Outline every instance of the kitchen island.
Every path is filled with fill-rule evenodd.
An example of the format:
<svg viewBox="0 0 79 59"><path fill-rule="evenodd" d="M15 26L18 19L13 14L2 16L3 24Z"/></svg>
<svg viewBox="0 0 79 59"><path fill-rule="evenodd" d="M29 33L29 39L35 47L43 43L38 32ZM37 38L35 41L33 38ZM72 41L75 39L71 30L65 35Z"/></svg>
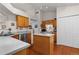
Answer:
<svg viewBox="0 0 79 59"><path fill-rule="evenodd" d="M30 48L30 44L27 43L16 39L9 36L0 36L0 55L10 55L17 54L17 52L18 52L25 49L26 50L29 46ZM25 53L26 53L26 52L25 51Z"/></svg>
<svg viewBox="0 0 79 59"><path fill-rule="evenodd" d="M44 33L35 33L34 35L33 44L31 48L31 52L33 52L30 54L39 55L51 55L55 52L53 52L54 48L54 42L55 38L54 40L54 34Z"/></svg>

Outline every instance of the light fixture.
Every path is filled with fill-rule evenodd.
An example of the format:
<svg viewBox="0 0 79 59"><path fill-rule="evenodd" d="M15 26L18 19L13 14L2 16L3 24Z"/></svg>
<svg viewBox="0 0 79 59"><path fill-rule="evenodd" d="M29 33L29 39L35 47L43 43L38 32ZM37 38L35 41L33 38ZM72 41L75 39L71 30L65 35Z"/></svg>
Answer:
<svg viewBox="0 0 79 59"><path fill-rule="evenodd" d="M36 15L39 14L39 10L36 9L35 12Z"/></svg>
<svg viewBox="0 0 79 59"><path fill-rule="evenodd" d="M47 8L48 8L47 4L46 7Z"/></svg>
<svg viewBox="0 0 79 59"><path fill-rule="evenodd" d="M44 8L48 9L48 8L47 4L43 5L41 4L40 10L41 9L42 10Z"/></svg>
<svg viewBox="0 0 79 59"><path fill-rule="evenodd" d="M43 8L42 3L40 9L42 9Z"/></svg>
<svg viewBox="0 0 79 59"><path fill-rule="evenodd" d="M0 16L3 16L2 12L1 14L0 12Z"/></svg>
<svg viewBox="0 0 79 59"><path fill-rule="evenodd" d="M48 8L48 6L45 7Z"/></svg>

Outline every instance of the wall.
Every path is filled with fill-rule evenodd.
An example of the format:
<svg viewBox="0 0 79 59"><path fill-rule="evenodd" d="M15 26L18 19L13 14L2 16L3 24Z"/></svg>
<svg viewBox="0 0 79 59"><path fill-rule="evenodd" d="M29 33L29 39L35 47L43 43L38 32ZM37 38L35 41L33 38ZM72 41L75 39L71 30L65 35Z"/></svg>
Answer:
<svg viewBox="0 0 79 59"><path fill-rule="evenodd" d="M14 31L16 29L16 19L16 15L8 15L8 21L6 21L7 23L6 22L7 28L7 29L10 28ZM13 26L11 26L11 23L14 23L15 25Z"/></svg>
<svg viewBox="0 0 79 59"><path fill-rule="evenodd" d="M51 19L56 17L56 11L45 11L47 12L42 12L42 14L41 18L44 20L46 20Z"/></svg>
<svg viewBox="0 0 79 59"><path fill-rule="evenodd" d="M16 15L14 14L1 4L0 5L0 30L4 30L2 29L2 25L6 25L6 28L5 29L13 28L11 29L13 30L17 29L16 28ZM15 26L11 26L11 23L14 23L15 25Z"/></svg>
<svg viewBox="0 0 79 59"><path fill-rule="evenodd" d="M6 28L4 29L12 28L10 29L15 30L16 29L16 15L10 14L11 15L1 16L0 17L1 17L0 20L0 28L1 30L1 25L6 25ZM11 26L11 23L14 23L15 25L15 26Z"/></svg>
<svg viewBox="0 0 79 59"><path fill-rule="evenodd" d="M39 13L40 14L35 14L35 15L34 19L31 20L31 24L34 30L34 33L40 33L40 28L41 20L40 15L41 17L40 11L38 9ZM36 29L35 27L36 25Z"/></svg>
<svg viewBox="0 0 79 59"><path fill-rule="evenodd" d="M68 46L79 48L79 6L67 6L65 7L61 7L57 8L57 44L62 44Z"/></svg>
<svg viewBox="0 0 79 59"><path fill-rule="evenodd" d="M38 21L36 20L31 20L31 24L34 31L34 33L39 33L41 31L38 30ZM35 27L36 25L37 27L37 28Z"/></svg>

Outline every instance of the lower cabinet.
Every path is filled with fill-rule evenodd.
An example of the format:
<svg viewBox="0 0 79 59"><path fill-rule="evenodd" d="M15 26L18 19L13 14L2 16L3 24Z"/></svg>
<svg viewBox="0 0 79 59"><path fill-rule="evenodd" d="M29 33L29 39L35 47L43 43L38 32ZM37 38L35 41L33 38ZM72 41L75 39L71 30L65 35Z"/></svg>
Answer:
<svg viewBox="0 0 79 59"><path fill-rule="evenodd" d="M26 38L27 38L27 42L30 43L31 43L31 33L27 33Z"/></svg>
<svg viewBox="0 0 79 59"><path fill-rule="evenodd" d="M27 33L26 36L26 41L29 43L31 43L31 33ZM10 36L17 39L19 39L19 35L13 35L15 36ZM24 40L24 36L22 34L21 36L21 40L23 41Z"/></svg>
<svg viewBox="0 0 79 59"><path fill-rule="evenodd" d="M34 43L31 50L38 54L45 55L52 55L53 54L54 46L54 36L46 36L34 35Z"/></svg>

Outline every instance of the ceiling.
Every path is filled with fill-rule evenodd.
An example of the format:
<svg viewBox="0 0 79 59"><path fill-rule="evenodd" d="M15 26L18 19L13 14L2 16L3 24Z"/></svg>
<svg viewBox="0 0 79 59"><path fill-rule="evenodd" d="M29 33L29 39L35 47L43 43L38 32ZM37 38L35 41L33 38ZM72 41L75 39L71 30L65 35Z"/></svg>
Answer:
<svg viewBox="0 0 79 59"><path fill-rule="evenodd" d="M0 3L0 15L3 16L7 16L12 14L14 14L10 11Z"/></svg>
<svg viewBox="0 0 79 59"><path fill-rule="evenodd" d="M21 10L25 12L33 18L34 17L35 19L35 14L36 10L39 10L45 12L52 11L56 11L57 6L58 7L69 6L75 5L79 5L78 3L10 3L13 7ZM1 14L5 15L9 15L14 14L10 11L5 7L1 4L0 5L0 16Z"/></svg>
<svg viewBox="0 0 79 59"><path fill-rule="evenodd" d="M79 5L78 3L11 3L14 7L22 10L23 11L27 12L29 10L35 10L48 11L56 11L56 8L59 7L68 6L75 5Z"/></svg>

